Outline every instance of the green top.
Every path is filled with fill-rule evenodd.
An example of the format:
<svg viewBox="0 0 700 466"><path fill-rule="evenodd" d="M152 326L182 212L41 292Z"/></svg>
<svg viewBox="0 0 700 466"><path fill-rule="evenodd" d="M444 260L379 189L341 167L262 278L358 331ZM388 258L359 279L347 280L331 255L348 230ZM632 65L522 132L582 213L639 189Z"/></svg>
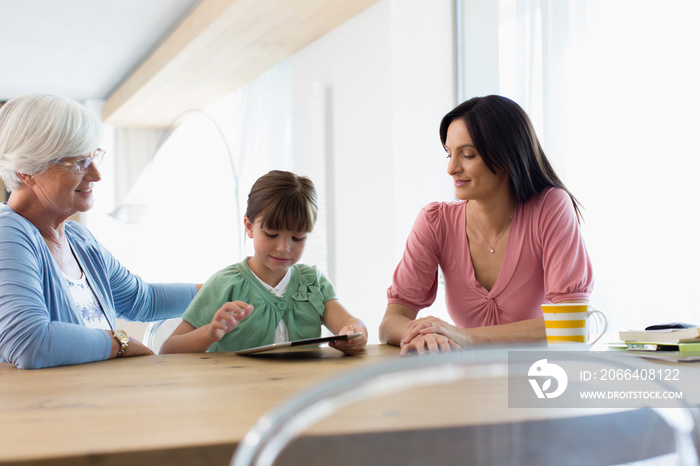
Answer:
<svg viewBox="0 0 700 466"><path fill-rule="evenodd" d="M255 307L252 313L219 341L211 345L208 352L235 351L273 343L275 332L280 320L284 320L291 340L320 337L324 304L328 301L337 298L333 287L329 280L314 266L299 264L292 265L292 273L284 297L280 299L266 289L249 268L247 258L241 262L227 267L214 274L197 293L182 317L186 321L198 328L210 323L217 310L227 302L239 300Z"/></svg>

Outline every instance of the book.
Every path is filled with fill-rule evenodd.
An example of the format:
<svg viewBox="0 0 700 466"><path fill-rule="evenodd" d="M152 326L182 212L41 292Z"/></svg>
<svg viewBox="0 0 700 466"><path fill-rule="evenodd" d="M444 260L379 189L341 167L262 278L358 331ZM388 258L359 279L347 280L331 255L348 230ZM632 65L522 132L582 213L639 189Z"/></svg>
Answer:
<svg viewBox="0 0 700 466"><path fill-rule="evenodd" d="M619 331L619 338L626 342L646 343L677 344L683 342L696 342L700 343L700 327L690 327L692 328L675 329L624 331Z"/></svg>
<svg viewBox="0 0 700 466"><path fill-rule="evenodd" d="M674 362L696 362L700 361L700 353L694 352L668 351L626 351L621 353L630 357L640 357L646 359L662 360Z"/></svg>
<svg viewBox="0 0 700 466"><path fill-rule="evenodd" d="M692 352L700 354L700 342L671 344L648 343L636 342L626 342L626 349L629 351L658 351L662 352L666 351L670 351L688 353Z"/></svg>
<svg viewBox="0 0 700 466"><path fill-rule="evenodd" d="M680 362L691 362L700 361L700 342L682 342L675 344L669 344L634 342L629 341L625 342L626 346L624 353L648 359L653 359Z"/></svg>

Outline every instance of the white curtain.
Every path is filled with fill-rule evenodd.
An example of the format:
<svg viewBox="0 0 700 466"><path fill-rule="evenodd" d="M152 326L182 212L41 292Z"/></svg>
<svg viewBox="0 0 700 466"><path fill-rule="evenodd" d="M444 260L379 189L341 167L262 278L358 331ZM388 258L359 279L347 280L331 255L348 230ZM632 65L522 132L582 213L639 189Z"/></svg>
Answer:
<svg viewBox="0 0 700 466"><path fill-rule="evenodd" d="M141 174L146 168L153 157L164 135L164 131L159 129L139 128L115 128L114 133L114 191L114 201L118 205L123 203Z"/></svg>
<svg viewBox="0 0 700 466"><path fill-rule="evenodd" d="M499 78L489 92L504 94L520 103L531 116L547 154L561 178L584 206L584 234L594 264L595 290L592 303L607 312L613 329L637 328L660 322L681 321L700 324L700 301L698 294L700 250L696 203L699 198L696 174L700 168L700 151L695 134L700 124L700 63L698 59L700 3L694 0L500 0L498 11L498 63L486 63L486 70ZM479 6L481 0L464 0L467 12ZM465 41L472 44L479 39L465 31ZM466 61L465 67L478 70L479 63Z"/></svg>

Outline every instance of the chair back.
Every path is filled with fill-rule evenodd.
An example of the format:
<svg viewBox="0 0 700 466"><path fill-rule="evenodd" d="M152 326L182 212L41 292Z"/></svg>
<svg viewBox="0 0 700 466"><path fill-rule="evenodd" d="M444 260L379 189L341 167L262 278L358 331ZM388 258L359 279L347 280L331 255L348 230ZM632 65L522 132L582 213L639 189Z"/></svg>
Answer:
<svg viewBox="0 0 700 466"><path fill-rule="evenodd" d="M164 341L168 338L177 326L182 322L182 318L172 318L149 323L144 332L143 342L146 346L157 354Z"/></svg>
<svg viewBox="0 0 700 466"><path fill-rule="evenodd" d="M524 365L533 363L508 357L513 348L489 348L427 357L410 357L353 371L289 399L267 413L252 427L238 447L231 462L232 466L271 465L404 465L408 464L453 465L516 465L667 464L698 465L695 414L682 398L660 407L645 402L631 408L603 408L571 407L539 408L510 406L518 390L532 391ZM598 364L617 369L635 367L636 360L621 361L604 358ZM588 380L584 385L595 388L601 381ZM570 381L568 389L579 389L578 382ZM595 353L586 353L582 358L595 358ZM654 382L657 388L665 384Z"/></svg>

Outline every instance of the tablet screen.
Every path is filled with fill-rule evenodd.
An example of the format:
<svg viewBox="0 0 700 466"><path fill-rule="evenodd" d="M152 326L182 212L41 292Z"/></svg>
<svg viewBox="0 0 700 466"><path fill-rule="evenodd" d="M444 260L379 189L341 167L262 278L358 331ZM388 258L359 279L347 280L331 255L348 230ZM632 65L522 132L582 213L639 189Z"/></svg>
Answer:
<svg viewBox="0 0 700 466"><path fill-rule="evenodd" d="M351 334L337 335L305 339L286 342L275 343L257 347L236 351L235 354L242 355L255 354L265 352L278 352L295 351L301 348L309 349L307 347L318 346L321 344L333 341L338 341L356 338L362 335L361 333L353 333Z"/></svg>

